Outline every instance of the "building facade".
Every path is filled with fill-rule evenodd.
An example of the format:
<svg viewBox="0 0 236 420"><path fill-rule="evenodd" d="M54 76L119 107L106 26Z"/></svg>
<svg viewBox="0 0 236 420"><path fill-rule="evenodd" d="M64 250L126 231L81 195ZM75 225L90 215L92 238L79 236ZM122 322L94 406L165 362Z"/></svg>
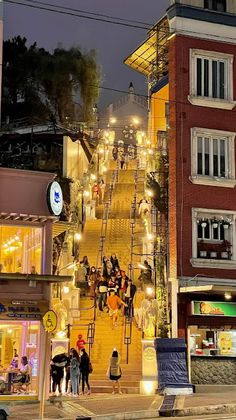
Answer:
<svg viewBox="0 0 236 420"><path fill-rule="evenodd" d="M52 306L52 285L69 282L73 279L68 276L58 276L52 275L53 242L53 225L58 219L62 206L62 196L58 184L54 182L55 174L4 168L0 168L0 358L1 362L0 375L1 390L0 395L0 400L10 400L23 398L15 392L13 382L17 374L17 370L21 365L21 358L26 355L30 369L30 375L27 395L23 395L27 399L41 399L44 387L45 370L42 366L46 366L46 393L49 389L50 341L43 328L43 316ZM53 187L55 194L51 195L51 191Z"/></svg>
<svg viewBox="0 0 236 420"><path fill-rule="evenodd" d="M149 77L150 82L149 87L152 98L151 103L151 117L153 121L163 114L162 107L158 105L158 100L168 102L168 118L166 126L166 137L168 142L169 170L168 192L169 196L168 222L169 228L168 280L171 287L171 310L172 336L185 337L189 345L189 359L194 383L214 383L230 384L235 383L236 375L231 363L236 354L234 341L236 326L235 309L236 281L235 269L236 259L236 201L234 192L236 183L235 172L235 141L236 125L234 117L235 112L236 64L236 6L233 0L177 0L171 1L166 16L149 32L147 41L126 59L126 63ZM153 60L148 69L144 65L149 53L153 53ZM154 141L158 142L158 127L154 126ZM159 40L156 46L152 43L153 32ZM223 374L209 375L210 370L225 372ZM210 356L215 356L214 364L210 365ZM165 39L163 28L164 21L167 29ZM139 62L134 58L139 55Z"/></svg>

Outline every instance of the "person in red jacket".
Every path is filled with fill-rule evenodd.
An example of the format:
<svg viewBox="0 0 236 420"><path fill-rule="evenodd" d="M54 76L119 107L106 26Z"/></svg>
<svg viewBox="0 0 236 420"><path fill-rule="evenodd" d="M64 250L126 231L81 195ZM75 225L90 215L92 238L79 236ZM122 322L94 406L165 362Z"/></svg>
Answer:
<svg viewBox="0 0 236 420"><path fill-rule="evenodd" d="M80 352L85 346L86 342L83 338L82 334L79 334L78 337L78 341L77 339L76 346L77 347L79 354Z"/></svg>

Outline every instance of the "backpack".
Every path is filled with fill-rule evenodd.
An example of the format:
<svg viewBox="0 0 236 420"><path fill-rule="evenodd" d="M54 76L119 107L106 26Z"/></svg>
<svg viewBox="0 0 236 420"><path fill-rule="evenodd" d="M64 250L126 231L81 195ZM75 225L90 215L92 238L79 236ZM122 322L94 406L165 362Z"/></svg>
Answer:
<svg viewBox="0 0 236 420"><path fill-rule="evenodd" d="M91 374L93 371L93 367L91 362L89 362L89 373Z"/></svg>

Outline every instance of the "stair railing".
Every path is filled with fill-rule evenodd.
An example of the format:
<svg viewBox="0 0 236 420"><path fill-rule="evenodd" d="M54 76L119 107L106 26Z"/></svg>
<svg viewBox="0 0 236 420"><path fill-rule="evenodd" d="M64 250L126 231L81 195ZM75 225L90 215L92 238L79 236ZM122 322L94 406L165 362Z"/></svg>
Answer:
<svg viewBox="0 0 236 420"><path fill-rule="evenodd" d="M127 309L127 314L125 315L124 330L124 343L126 346L126 364L130 363L129 362L129 346L131 345L132 341L132 310L133 312L132 302L131 302Z"/></svg>
<svg viewBox="0 0 236 420"><path fill-rule="evenodd" d="M90 358L92 348L94 343L95 333L95 322L93 321L88 323L68 324L66 326L68 342L68 354L70 350L70 346L71 328L74 327L87 327L87 331L86 342L89 346L89 356Z"/></svg>
<svg viewBox="0 0 236 420"><path fill-rule="evenodd" d="M109 185L108 198L104 205L104 208L102 220L102 224L100 238L100 245L97 257L96 267L98 268L99 262L102 267L104 254L105 241L107 233L107 229L109 216L111 209L112 199L113 193L115 186L118 181L119 167L119 163L117 160L116 164L116 168L112 173L112 177L111 181Z"/></svg>

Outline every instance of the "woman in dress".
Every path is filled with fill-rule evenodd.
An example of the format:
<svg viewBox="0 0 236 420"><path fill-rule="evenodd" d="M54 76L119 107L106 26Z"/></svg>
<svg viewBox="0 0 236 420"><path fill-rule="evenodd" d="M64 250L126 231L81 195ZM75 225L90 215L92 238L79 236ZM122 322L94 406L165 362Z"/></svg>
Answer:
<svg viewBox="0 0 236 420"><path fill-rule="evenodd" d="M112 382L112 390L113 388L112 394L115 394L115 389L117 384L118 392L119 394L123 394L122 393L120 385L119 380L121 377L120 358L120 357L117 350L115 349L114 349L111 356L108 368L108 376L109 378Z"/></svg>

